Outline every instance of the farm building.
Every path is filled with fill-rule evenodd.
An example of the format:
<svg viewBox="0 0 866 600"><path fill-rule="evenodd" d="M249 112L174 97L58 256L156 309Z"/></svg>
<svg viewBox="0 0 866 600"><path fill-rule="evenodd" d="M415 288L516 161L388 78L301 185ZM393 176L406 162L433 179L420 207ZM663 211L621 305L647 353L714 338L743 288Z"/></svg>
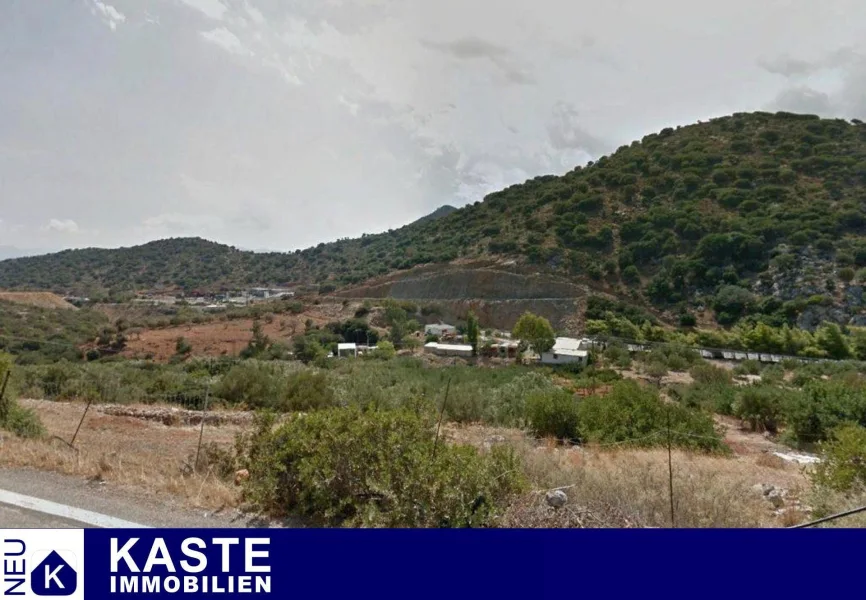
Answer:
<svg viewBox="0 0 866 600"><path fill-rule="evenodd" d="M358 349L356 343L339 343L337 349L337 357L345 357L350 356L357 357L358 353Z"/></svg>
<svg viewBox="0 0 866 600"><path fill-rule="evenodd" d="M443 356L449 356L472 357L472 345L446 344L431 342L424 346L425 352Z"/></svg>
<svg viewBox="0 0 866 600"><path fill-rule="evenodd" d="M584 348L584 340L580 340L560 337L556 339L554 346L550 352L541 353L541 363L551 365L571 364L578 363L585 365L588 363L589 350Z"/></svg>
<svg viewBox="0 0 866 600"><path fill-rule="evenodd" d="M456 335L457 329L455 326L443 323L436 324L432 324L426 325L424 331L426 335L431 335L439 337L445 335Z"/></svg>

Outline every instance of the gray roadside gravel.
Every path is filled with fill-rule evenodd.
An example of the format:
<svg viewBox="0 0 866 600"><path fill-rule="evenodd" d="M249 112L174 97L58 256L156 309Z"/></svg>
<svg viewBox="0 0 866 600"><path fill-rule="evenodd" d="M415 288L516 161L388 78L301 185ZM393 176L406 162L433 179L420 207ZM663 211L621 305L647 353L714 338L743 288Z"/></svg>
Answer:
<svg viewBox="0 0 866 600"><path fill-rule="evenodd" d="M146 496L134 490L104 482L99 482L55 473L15 468L0 468L0 490L16 493L99 513L150 527L173 528L252 528L297 527L303 526L298 522L277 523L241 513L237 508L214 512L189 508L169 496L157 498ZM91 526L46 514L0 503L0 528L78 528Z"/></svg>

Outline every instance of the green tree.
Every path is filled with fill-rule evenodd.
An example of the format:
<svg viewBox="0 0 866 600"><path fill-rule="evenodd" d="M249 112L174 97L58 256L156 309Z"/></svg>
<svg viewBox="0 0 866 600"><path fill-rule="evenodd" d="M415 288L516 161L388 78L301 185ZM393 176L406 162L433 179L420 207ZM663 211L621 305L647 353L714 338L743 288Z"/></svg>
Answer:
<svg viewBox="0 0 866 600"><path fill-rule="evenodd" d="M264 334L260 321L255 319L252 326L252 337L248 345L241 353L241 358L256 358L262 356L268 349L271 344L268 336Z"/></svg>
<svg viewBox="0 0 866 600"><path fill-rule="evenodd" d="M816 468L813 476L816 482L829 488L844 492L856 487L862 488L866 487L866 429L854 423L847 423L833 430L831 440L821 444L821 449L824 455L824 459Z"/></svg>
<svg viewBox="0 0 866 600"><path fill-rule="evenodd" d="M372 356L387 360L394 358L396 355L396 350L394 344L386 340L383 340L378 342Z"/></svg>
<svg viewBox="0 0 866 600"><path fill-rule="evenodd" d="M819 348L825 351L829 357L836 359L844 359L849 357L851 353L848 343L839 326L834 323L826 323L816 330L815 340Z"/></svg>
<svg viewBox="0 0 866 600"><path fill-rule="evenodd" d="M323 359L327 356L327 352L323 346L312 336L297 337L294 342L294 351L295 357L305 363L310 363Z"/></svg>
<svg viewBox="0 0 866 600"><path fill-rule="evenodd" d="M478 354L478 348L480 328L478 319L474 312L470 311L467 318L466 337L472 347L473 356Z"/></svg>
<svg viewBox="0 0 866 600"><path fill-rule="evenodd" d="M192 348L188 341L182 336L177 338L175 347L175 351L178 356L185 356L191 353Z"/></svg>
<svg viewBox="0 0 866 600"><path fill-rule="evenodd" d="M530 344L536 353L541 354L550 351L555 344L555 334L553 328L550 323L546 318L535 315L527 311L518 320L512 332L513 337L524 341Z"/></svg>

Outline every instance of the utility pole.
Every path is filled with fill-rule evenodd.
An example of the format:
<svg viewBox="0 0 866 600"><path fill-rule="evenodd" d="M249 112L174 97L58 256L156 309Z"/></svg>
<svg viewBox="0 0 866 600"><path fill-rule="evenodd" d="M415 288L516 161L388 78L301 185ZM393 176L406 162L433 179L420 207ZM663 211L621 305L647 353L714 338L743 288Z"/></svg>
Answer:
<svg viewBox="0 0 866 600"><path fill-rule="evenodd" d="M670 410L668 406L666 409L667 421L667 447L668 455L669 477L669 489L670 507L671 527L675 529L675 513L674 504L673 485L672 462L671 424L670 421Z"/></svg>

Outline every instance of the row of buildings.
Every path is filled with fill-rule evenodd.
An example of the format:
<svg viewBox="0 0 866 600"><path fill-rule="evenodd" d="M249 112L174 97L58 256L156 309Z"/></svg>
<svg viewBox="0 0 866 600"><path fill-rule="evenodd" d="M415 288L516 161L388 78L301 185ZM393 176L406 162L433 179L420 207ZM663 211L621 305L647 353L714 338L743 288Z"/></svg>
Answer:
<svg viewBox="0 0 866 600"><path fill-rule="evenodd" d="M235 290L217 293L194 293L175 295L143 294L132 301L139 304L175 306L173 305L184 304L200 308L207 311L220 311L232 306L245 306L261 302L294 297L295 291L283 288L250 288L243 290Z"/></svg>
<svg viewBox="0 0 866 600"><path fill-rule="evenodd" d="M438 337L440 341L432 341L425 344L424 352L440 356L469 357L473 355L472 346L464 343L455 326L442 323L425 325L425 335ZM581 339L558 337L552 349L538 356L539 363L551 365L580 364L585 366L588 362L589 353L596 343L587 338ZM507 333L500 333L489 338L482 337L480 353L487 356L516 359L521 357L520 344Z"/></svg>

